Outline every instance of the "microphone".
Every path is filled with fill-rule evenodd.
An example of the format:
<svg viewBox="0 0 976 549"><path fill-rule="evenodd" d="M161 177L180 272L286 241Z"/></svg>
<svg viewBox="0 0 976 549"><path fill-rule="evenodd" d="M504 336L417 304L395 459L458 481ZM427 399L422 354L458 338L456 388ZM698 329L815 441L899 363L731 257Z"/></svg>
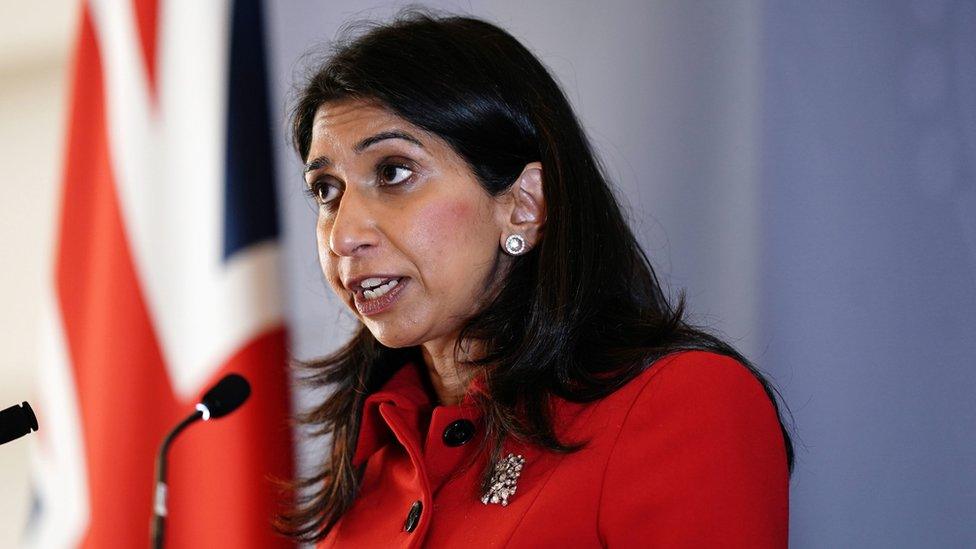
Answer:
<svg viewBox="0 0 976 549"><path fill-rule="evenodd" d="M228 374L213 387L205 393L200 403L196 404L196 409L201 413L201 417L205 422L211 418L220 418L236 410L250 396L250 386L245 378L237 374Z"/></svg>
<svg viewBox="0 0 976 549"><path fill-rule="evenodd" d="M38 430L38 423L35 415L29 404L25 401L20 405L15 405L0 411L0 444L6 443Z"/></svg>
<svg viewBox="0 0 976 549"><path fill-rule="evenodd" d="M245 377L232 373L227 375L205 393L202 399L195 407L196 411L174 427L163 440L156 457L156 479L154 501L154 512L151 527L152 548L159 549L163 547L165 523L167 512L166 503L168 487L166 483L169 448L176 437L190 425L200 420L207 421L213 418L223 417L234 411L244 403L250 395L250 386Z"/></svg>

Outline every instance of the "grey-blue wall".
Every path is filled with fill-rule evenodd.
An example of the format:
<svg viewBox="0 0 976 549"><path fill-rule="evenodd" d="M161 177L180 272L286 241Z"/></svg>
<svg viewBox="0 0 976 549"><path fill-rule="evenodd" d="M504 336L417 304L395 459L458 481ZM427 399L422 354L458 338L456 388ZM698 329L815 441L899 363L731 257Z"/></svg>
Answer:
<svg viewBox="0 0 976 549"><path fill-rule="evenodd" d="M704 1L610 2L443 1L428 4L497 21L531 47L557 74L606 163L650 257L672 290L687 288L695 319L723 332L775 380L795 414L799 461L792 485L791 536L794 547L976 547L976 341L976 1ZM348 19L391 14L391 2L296 0L268 3L280 151L278 160L285 238L287 295L294 354L305 359L338 346L352 325L320 280L314 242L314 213L301 194L300 164L286 146L285 115L288 98L307 63L301 54L319 50ZM322 447L304 447L306 465Z"/></svg>
<svg viewBox="0 0 976 549"><path fill-rule="evenodd" d="M770 2L763 8L762 137L762 329L770 346L761 361L776 371L797 419L802 445L792 495L792 539L801 547L976 547L976 221L976 3L970 1Z"/></svg>

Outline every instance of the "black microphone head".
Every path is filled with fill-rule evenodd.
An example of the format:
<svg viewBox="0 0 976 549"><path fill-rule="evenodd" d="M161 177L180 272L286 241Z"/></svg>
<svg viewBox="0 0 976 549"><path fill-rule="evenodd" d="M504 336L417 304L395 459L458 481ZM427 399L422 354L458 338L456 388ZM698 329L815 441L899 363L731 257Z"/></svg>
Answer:
<svg viewBox="0 0 976 549"><path fill-rule="evenodd" d="M250 386L246 379L240 375L231 373L226 376L204 394L200 404L206 408L203 419L216 418L222 417L234 411L247 400L250 394Z"/></svg>
<svg viewBox="0 0 976 549"><path fill-rule="evenodd" d="M31 432L38 430L38 424L36 416L30 406L26 401L19 405L15 405L0 411L0 444L2 444L21 437Z"/></svg>

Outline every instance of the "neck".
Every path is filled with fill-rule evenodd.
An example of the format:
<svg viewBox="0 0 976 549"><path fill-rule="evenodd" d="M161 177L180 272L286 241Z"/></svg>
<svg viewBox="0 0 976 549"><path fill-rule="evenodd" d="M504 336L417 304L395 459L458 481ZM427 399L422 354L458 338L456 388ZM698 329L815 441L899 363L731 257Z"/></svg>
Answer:
<svg viewBox="0 0 976 549"><path fill-rule="evenodd" d="M459 403L462 399L473 374L470 368L462 364L458 364L454 351L454 342L440 342L432 341L422 344L422 352L428 374L437 397L441 405L454 405ZM462 359L467 355L462 355Z"/></svg>

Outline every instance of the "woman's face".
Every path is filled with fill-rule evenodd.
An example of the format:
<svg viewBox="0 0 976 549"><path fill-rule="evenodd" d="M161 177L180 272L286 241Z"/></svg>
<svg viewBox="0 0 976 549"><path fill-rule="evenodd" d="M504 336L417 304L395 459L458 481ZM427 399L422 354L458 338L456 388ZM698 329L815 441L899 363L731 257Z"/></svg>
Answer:
<svg viewBox="0 0 976 549"><path fill-rule="evenodd" d="M500 247L504 215L502 205L482 188L464 160L445 141L414 126L375 103L350 99L326 103L316 112L305 176L309 190L318 203L317 242L322 269L333 290L382 344L395 348L435 342L452 345L463 322L480 308L487 288L499 271Z"/></svg>

